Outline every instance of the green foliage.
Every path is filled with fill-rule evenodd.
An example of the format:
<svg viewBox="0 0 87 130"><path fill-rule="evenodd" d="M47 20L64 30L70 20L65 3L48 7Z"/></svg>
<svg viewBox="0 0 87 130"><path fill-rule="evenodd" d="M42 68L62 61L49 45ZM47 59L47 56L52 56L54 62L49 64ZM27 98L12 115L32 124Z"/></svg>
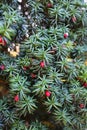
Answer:
<svg viewBox="0 0 87 130"><path fill-rule="evenodd" d="M43 94L44 96L45 91L45 89L46 91L49 86L50 83L51 85L52 81L53 80L47 79L46 79L45 75L43 78L39 77L40 81L38 79L38 82L32 87L34 88L33 92L38 95L38 94L42 96Z"/></svg>
<svg viewBox="0 0 87 130"><path fill-rule="evenodd" d="M87 126L87 64L87 9L87 5L81 0L43 0L30 0L22 1L21 3L16 0L4 0L0 2L0 129L11 130L51 130L75 130L84 130ZM19 48L15 48L17 44L21 44ZM3 78L9 83L2 82ZM44 62L44 64L41 68L41 62ZM7 43L2 45L3 40ZM5 87L8 88L8 91L5 90ZM67 37L63 36L68 33ZM18 7L21 6L21 9Z"/></svg>
<svg viewBox="0 0 87 130"><path fill-rule="evenodd" d="M0 25L0 35L6 38L8 42L9 45L9 39L11 41L16 37L17 40L17 34L20 27L21 27L20 33L22 33L21 36L23 36L24 35L26 28L24 29L23 25L21 24L26 23L25 20L26 19L22 17L20 12L17 10L12 9L14 8L10 8L12 7L6 4L7 5L2 4L4 5L0 5L1 6L0 10L1 14L0 20L1 18ZM18 36L19 38L19 33ZM23 32L24 30L24 33Z"/></svg>
<svg viewBox="0 0 87 130"><path fill-rule="evenodd" d="M71 124L71 120L72 118L66 110L65 109L63 110L55 110L54 114L55 116L55 121L65 125L66 127L67 123Z"/></svg>
<svg viewBox="0 0 87 130"><path fill-rule="evenodd" d="M61 105L58 101L58 100L55 96L55 95L50 98L52 99L47 98L47 102L46 100L44 104L46 105L48 112L50 112L53 108L57 108L62 106Z"/></svg>
<svg viewBox="0 0 87 130"><path fill-rule="evenodd" d="M27 80L26 77L22 77L18 75L15 76L14 75L11 79L10 77L10 89L11 93L15 94L14 95L18 93L20 95L20 99L21 98L25 97L25 95L30 93L29 86L29 82L25 81Z"/></svg>
<svg viewBox="0 0 87 130"><path fill-rule="evenodd" d="M44 125L40 122L37 120L36 121L31 123L30 126L29 130L46 130L48 129L44 126L46 125Z"/></svg>
<svg viewBox="0 0 87 130"><path fill-rule="evenodd" d="M55 82L60 84L61 83L61 79L63 76L63 74L58 72L57 70L56 72L56 68L51 68L48 74L49 79L53 80Z"/></svg>
<svg viewBox="0 0 87 130"><path fill-rule="evenodd" d="M26 126L24 121L17 120L17 121L12 124L11 129L12 130L17 130L15 129L24 130L28 130Z"/></svg>
<svg viewBox="0 0 87 130"><path fill-rule="evenodd" d="M87 81L87 67L83 66L82 65L82 70L80 72L79 76L83 81Z"/></svg>
<svg viewBox="0 0 87 130"><path fill-rule="evenodd" d="M29 97L25 97L17 103L16 102L16 107L18 112L20 116L22 115L26 116L28 112L29 113L33 113L33 111L37 108L35 104L36 100L32 97L28 96Z"/></svg>

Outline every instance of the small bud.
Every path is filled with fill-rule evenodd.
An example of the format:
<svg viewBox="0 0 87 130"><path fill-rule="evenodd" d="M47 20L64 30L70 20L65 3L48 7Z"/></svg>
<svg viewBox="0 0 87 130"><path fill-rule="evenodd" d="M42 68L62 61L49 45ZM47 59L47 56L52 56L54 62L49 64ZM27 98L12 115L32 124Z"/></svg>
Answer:
<svg viewBox="0 0 87 130"><path fill-rule="evenodd" d="M27 33L25 34L28 39L29 35L29 34Z"/></svg>
<svg viewBox="0 0 87 130"><path fill-rule="evenodd" d="M7 52L10 52L10 48L6 49L9 51Z"/></svg>
<svg viewBox="0 0 87 130"><path fill-rule="evenodd" d="M28 14L27 10L25 13L26 17Z"/></svg>
<svg viewBox="0 0 87 130"><path fill-rule="evenodd" d="M31 16L29 14L27 18L30 19L31 19Z"/></svg>
<svg viewBox="0 0 87 130"><path fill-rule="evenodd" d="M17 1L21 3L22 1L23 0L19 0Z"/></svg>
<svg viewBox="0 0 87 130"><path fill-rule="evenodd" d="M18 9L21 10L21 5L20 6L19 4Z"/></svg>

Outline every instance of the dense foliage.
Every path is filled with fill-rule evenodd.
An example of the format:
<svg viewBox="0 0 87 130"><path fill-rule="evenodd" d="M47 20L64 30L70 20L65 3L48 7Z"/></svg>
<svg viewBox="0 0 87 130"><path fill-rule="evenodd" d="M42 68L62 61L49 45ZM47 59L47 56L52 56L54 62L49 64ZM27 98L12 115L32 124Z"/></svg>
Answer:
<svg viewBox="0 0 87 130"><path fill-rule="evenodd" d="M0 130L57 130L85 130L87 127L87 5L81 0L21 0L1 0L0 5Z"/></svg>

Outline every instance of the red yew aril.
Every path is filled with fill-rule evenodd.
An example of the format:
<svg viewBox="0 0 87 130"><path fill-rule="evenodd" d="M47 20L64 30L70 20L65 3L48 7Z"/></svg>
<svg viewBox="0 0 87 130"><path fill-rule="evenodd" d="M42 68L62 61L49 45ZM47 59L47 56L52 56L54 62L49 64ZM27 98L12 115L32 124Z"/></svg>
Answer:
<svg viewBox="0 0 87 130"><path fill-rule="evenodd" d="M17 102L19 101L19 95L15 95L17 96L14 96L14 101Z"/></svg>
<svg viewBox="0 0 87 130"><path fill-rule="evenodd" d="M40 67L43 68L45 67L45 62L43 61L40 62Z"/></svg>
<svg viewBox="0 0 87 130"><path fill-rule="evenodd" d="M3 41L3 39L0 35L0 43L4 42Z"/></svg>
<svg viewBox="0 0 87 130"><path fill-rule="evenodd" d="M5 65L0 65L0 70L4 70L5 69Z"/></svg>
<svg viewBox="0 0 87 130"><path fill-rule="evenodd" d="M31 73L31 77L34 78L36 78L36 75L33 73Z"/></svg>
<svg viewBox="0 0 87 130"><path fill-rule="evenodd" d="M66 39L68 37L68 33L64 33L64 38Z"/></svg>
<svg viewBox="0 0 87 130"><path fill-rule="evenodd" d="M52 3L48 3L47 6L48 8L52 8L53 6L53 4Z"/></svg>
<svg viewBox="0 0 87 130"><path fill-rule="evenodd" d="M82 110L85 106L82 102L79 106Z"/></svg>
<svg viewBox="0 0 87 130"><path fill-rule="evenodd" d="M87 82L84 82L83 85L84 88L87 88Z"/></svg>
<svg viewBox="0 0 87 130"><path fill-rule="evenodd" d="M46 90L45 92L45 96L48 97L50 97L51 93L50 91Z"/></svg>

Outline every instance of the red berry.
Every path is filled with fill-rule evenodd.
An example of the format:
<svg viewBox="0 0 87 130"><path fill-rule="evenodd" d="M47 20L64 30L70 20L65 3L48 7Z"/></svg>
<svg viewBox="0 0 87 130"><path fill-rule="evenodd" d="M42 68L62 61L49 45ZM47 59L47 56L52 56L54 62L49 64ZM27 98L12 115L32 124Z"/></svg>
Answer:
<svg viewBox="0 0 87 130"><path fill-rule="evenodd" d="M3 70L5 69L5 65L0 65L0 69Z"/></svg>
<svg viewBox="0 0 87 130"><path fill-rule="evenodd" d="M19 95L17 95L14 97L14 101L17 102L19 101Z"/></svg>
<svg viewBox="0 0 87 130"><path fill-rule="evenodd" d="M83 85L84 88L87 88L87 82L84 82Z"/></svg>
<svg viewBox="0 0 87 130"><path fill-rule="evenodd" d="M23 70L27 71L25 70L27 70L26 66L23 66Z"/></svg>
<svg viewBox="0 0 87 130"><path fill-rule="evenodd" d="M43 61L40 62L40 67L43 68L45 67L45 62Z"/></svg>
<svg viewBox="0 0 87 130"><path fill-rule="evenodd" d="M48 8L52 8L53 6L53 4L49 3L47 5Z"/></svg>
<svg viewBox="0 0 87 130"><path fill-rule="evenodd" d="M51 93L50 91L46 90L45 92L45 96L48 97L50 97Z"/></svg>
<svg viewBox="0 0 87 130"><path fill-rule="evenodd" d="M4 46L6 46L6 44L7 44L5 40L0 36L0 44Z"/></svg>
<svg viewBox="0 0 87 130"><path fill-rule="evenodd" d="M77 19L76 18L74 15L72 18L72 22L74 22L75 23Z"/></svg>
<svg viewBox="0 0 87 130"><path fill-rule="evenodd" d="M68 37L68 33L64 33L64 38L67 38Z"/></svg>
<svg viewBox="0 0 87 130"><path fill-rule="evenodd" d="M0 35L0 43L4 42L3 41L3 39Z"/></svg>
<svg viewBox="0 0 87 130"><path fill-rule="evenodd" d="M7 46L5 45L7 44L5 40L3 40L3 46Z"/></svg>
<svg viewBox="0 0 87 130"><path fill-rule="evenodd" d="M29 66L23 66L23 70L25 71L29 69Z"/></svg>
<svg viewBox="0 0 87 130"><path fill-rule="evenodd" d="M36 78L36 76L33 72L31 75L32 78Z"/></svg>
<svg viewBox="0 0 87 130"><path fill-rule="evenodd" d="M85 106L85 105L81 103L79 106L82 110Z"/></svg>

